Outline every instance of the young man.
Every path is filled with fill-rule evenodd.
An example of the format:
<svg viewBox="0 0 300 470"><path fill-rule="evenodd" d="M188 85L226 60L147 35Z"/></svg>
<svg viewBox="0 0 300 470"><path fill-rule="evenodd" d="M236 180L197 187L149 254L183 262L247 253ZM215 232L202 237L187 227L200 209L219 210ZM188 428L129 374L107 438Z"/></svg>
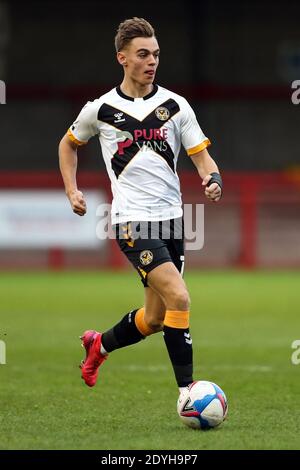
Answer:
<svg viewBox="0 0 300 470"><path fill-rule="evenodd" d="M189 331L189 318L190 300L188 291L182 276L184 257L183 236L181 228L182 208L180 188L176 165L181 143L197 168L208 199L217 203L221 196L222 181L216 164L206 149L210 143L198 125L194 112L184 98L154 83L159 60L159 46L152 26L144 19L135 17L120 24L115 39L117 59L123 68L124 78L120 85L92 102L87 103L60 143L59 149L60 167L68 197L74 212L82 217L86 212L86 202L76 183L77 147L87 143L92 136L98 135L108 173L111 180L113 196L112 213L112 223L115 228L119 246L138 272L144 285L145 303L126 314L118 324L102 334L94 330L87 330L81 337L87 355L82 364L82 377L87 385L91 387L96 383L99 367L112 351L138 342L147 336L163 330L164 338L179 389L188 386L193 380L192 342ZM164 230L163 223L169 223L169 234Z"/></svg>

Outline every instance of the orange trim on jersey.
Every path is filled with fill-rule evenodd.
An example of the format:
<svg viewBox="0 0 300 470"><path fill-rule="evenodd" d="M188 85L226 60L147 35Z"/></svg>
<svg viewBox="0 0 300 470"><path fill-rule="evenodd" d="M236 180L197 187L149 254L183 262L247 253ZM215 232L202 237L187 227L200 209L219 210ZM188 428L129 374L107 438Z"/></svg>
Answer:
<svg viewBox="0 0 300 470"><path fill-rule="evenodd" d="M148 336L154 333L156 332L150 328L146 323L144 319L144 312L145 314L144 306L137 311L137 312L135 316L135 323L137 328L143 336Z"/></svg>
<svg viewBox="0 0 300 470"><path fill-rule="evenodd" d="M189 311L183 311L167 310L166 313L164 321L164 325L172 328L187 329L189 326Z"/></svg>
<svg viewBox="0 0 300 470"><path fill-rule="evenodd" d="M84 145L88 142L84 141L79 141L73 134L70 129L68 129L67 134L71 141L75 143L79 146Z"/></svg>
<svg viewBox="0 0 300 470"><path fill-rule="evenodd" d="M196 146L189 149L187 149L187 154L190 156L195 154L201 151L210 145L211 145L211 143L209 139L206 139L200 144Z"/></svg>

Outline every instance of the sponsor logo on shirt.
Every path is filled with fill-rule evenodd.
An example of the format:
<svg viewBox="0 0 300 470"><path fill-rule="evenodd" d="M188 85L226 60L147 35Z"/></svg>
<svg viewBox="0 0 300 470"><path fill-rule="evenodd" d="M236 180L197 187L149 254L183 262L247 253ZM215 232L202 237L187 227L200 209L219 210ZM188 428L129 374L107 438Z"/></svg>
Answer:
<svg viewBox="0 0 300 470"><path fill-rule="evenodd" d="M147 128L142 129L137 129L133 131L133 133L126 131L116 131L116 135L118 147L118 155L124 155L124 149L129 147L134 144L138 146L139 150L165 151L167 150L167 145L168 129L166 128L152 129L154 128Z"/></svg>

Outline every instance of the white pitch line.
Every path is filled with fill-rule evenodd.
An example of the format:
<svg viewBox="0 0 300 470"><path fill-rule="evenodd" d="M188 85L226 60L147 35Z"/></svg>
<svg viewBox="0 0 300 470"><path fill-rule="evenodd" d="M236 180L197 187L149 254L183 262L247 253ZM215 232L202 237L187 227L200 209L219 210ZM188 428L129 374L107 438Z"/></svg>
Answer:
<svg viewBox="0 0 300 470"><path fill-rule="evenodd" d="M245 366L239 365L238 366L227 364L220 364L222 365L217 365L209 367L209 369L212 370L232 371L230 370L238 371L236 370L253 373L258 372L264 373L267 372L272 372L274 367L263 365L249 365ZM169 368L167 365L160 365L156 366L152 365L143 365L132 364L128 365L120 366L118 368L132 372L142 371L143 372L150 372L154 373L159 372L164 372L170 370L171 364ZM203 372L203 367L199 366L194 368L195 372ZM202 365L207 369L209 366Z"/></svg>
<svg viewBox="0 0 300 470"><path fill-rule="evenodd" d="M238 370L248 372L262 372L262 373L266 372L270 372L274 371L272 366L264 365L244 365L246 366L240 365L232 365L220 364L222 365L217 365L212 367L212 369L219 370Z"/></svg>
<svg viewBox="0 0 300 470"><path fill-rule="evenodd" d="M142 366L144 365L129 364L131 365L121 366L121 368L127 370L131 372L144 371L157 373L155 372L164 372L168 370L169 369L167 366L163 365L157 366L148 365Z"/></svg>

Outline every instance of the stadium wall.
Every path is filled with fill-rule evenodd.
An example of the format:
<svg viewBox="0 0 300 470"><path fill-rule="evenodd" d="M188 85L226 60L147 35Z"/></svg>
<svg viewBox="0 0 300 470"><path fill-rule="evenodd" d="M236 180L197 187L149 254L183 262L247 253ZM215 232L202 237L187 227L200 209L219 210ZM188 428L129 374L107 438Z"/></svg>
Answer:
<svg viewBox="0 0 300 470"><path fill-rule="evenodd" d="M249 269L260 268L300 268L300 223L299 214L300 192L300 173L296 171L282 172L224 173L224 195L221 204L211 204L205 200L198 175L194 172L181 171L180 175L184 204L204 204L204 246L201 250L186 251L186 262L189 267L206 268L240 267ZM77 225L74 233L74 224L84 224L83 219L71 214L74 219L70 219L68 206L65 220L53 221L53 215L49 216L49 231L56 229L51 224L63 224L64 236L63 243L46 247L39 241L34 246L34 240L28 242L28 236L35 237L35 224L26 239L21 225L13 228L17 241L14 247L12 240L6 243L3 234L5 217L2 217L2 238L0 230L0 269L7 269L93 269L103 268L124 269L129 266L114 240L106 240L96 245L96 204L93 200L89 222L82 235L84 242L80 246L80 232L82 225ZM4 197L14 197L28 192L38 199L45 193L50 193L50 205L52 190L61 195L62 205L67 204L59 172L1 172L0 177L0 209ZM99 172L87 172L81 171L78 177L80 188L88 194L103 194L102 202L111 203L110 183L105 173ZM8 214L10 223L16 224L12 214ZM48 204L44 210L44 218L47 222ZM35 203L29 211L34 217ZM79 245L74 242L75 232L79 241ZM39 206L39 211L43 210L43 206Z"/></svg>

